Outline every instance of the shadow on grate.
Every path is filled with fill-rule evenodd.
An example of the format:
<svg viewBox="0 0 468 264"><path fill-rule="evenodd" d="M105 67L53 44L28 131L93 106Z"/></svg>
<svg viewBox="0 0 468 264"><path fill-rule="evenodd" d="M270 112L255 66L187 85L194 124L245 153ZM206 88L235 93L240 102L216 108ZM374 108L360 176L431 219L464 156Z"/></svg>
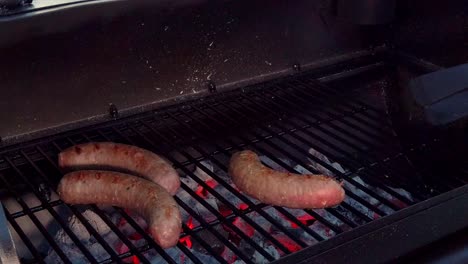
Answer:
<svg viewBox="0 0 468 264"><path fill-rule="evenodd" d="M329 89L306 76L264 87L231 92L211 98L104 124L43 139L0 153L0 186L6 189L5 210L13 229L19 253L24 262L105 263L115 262L138 263L232 263L239 261L254 263L270 262L343 233L436 195L466 184L462 176L446 179L426 176L433 172L416 170L406 158L384 113L364 103L347 98L343 92ZM95 205L81 206L63 204L54 191L62 175L56 163L58 153L69 146L90 141L112 141L136 145L162 154L172 162L182 177L182 185L176 197L183 216L183 232L176 247L166 250L161 249L148 235L144 221L138 216L122 208ZM273 169L301 173L321 173L333 175L343 181L347 196L344 202L335 208L298 210L266 205L239 192L227 173L227 167L231 154L242 149L251 149L258 153L263 163ZM410 149L422 156L430 144ZM465 172L454 169L453 174L461 176Z"/></svg>

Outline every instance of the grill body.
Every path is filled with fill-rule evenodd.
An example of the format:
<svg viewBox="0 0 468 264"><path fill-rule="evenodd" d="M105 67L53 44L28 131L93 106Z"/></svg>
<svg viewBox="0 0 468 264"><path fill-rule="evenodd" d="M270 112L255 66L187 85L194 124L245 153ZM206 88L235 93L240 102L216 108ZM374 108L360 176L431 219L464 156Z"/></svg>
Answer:
<svg viewBox="0 0 468 264"><path fill-rule="evenodd" d="M464 4L455 1L435 15L436 4L426 1L424 6L396 1L395 18L388 24L362 26L335 16L335 1L272 1L268 6L260 1L181 2L176 5L166 2L142 1L136 4L129 1L69 1L53 7L38 3L2 13L0 17L0 51L3 62L0 66L1 93L8 99L0 101L0 195L19 256L24 263L62 262L223 263L246 262L309 263L314 262L347 263L355 261L372 263L414 259L435 242L455 233L466 233L468 214L467 164L439 161L432 153L449 153L443 138L430 134L415 141L404 134L395 116L391 115L393 94L401 88L402 82L425 73L462 63L465 55L459 41L464 39ZM183 231L177 246L169 250L162 250L145 231L144 224L139 217L122 208L105 208L95 205L67 205L59 199L54 190L63 174L56 163L59 151L73 145L91 141L112 141L139 146L161 154L172 163L182 177L181 189L175 197L184 218ZM237 191L227 172L229 158L234 152L250 148L259 154L264 164L278 170L300 173L328 173L343 181L347 199L334 209L294 210L260 203ZM453 48L441 55L436 52L441 34ZM431 28L427 14L438 18L444 26ZM422 42L430 43L420 49Z"/></svg>

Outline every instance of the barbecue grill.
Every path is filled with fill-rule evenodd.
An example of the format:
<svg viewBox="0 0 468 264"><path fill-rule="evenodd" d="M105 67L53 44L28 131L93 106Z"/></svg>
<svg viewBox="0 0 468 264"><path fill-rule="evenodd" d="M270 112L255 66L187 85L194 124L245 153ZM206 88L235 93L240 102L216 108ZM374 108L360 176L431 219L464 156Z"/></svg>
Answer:
<svg viewBox="0 0 468 264"><path fill-rule="evenodd" d="M357 1L356 8L350 11L342 1L248 1L226 1L218 3L199 1L160 2L148 1L38 1L3 7L0 17L1 90L0 113L0 195L8 224L0 227L0 231L9 229L18 256L23 263L336 263L379 263L397 261L449 260L467 262L466 254L468 219L468 167L466 162L440 159L454 154L441 130L412 136L395 113L395 92L405 88L407 80L466 62L466 23L468 8L462 1L450 1L442 8L433 1ZM150 237L141 218L125 208L65 204L54 191L63 175L57 164L57 154L76 143L110 141L134 145L159 153L172 163L181 176L181 188L175 197L183 216L183 231L176 247L163 250ZM277 170L299 173L326 173L342 181L347 198L337 207L322 209L290 209L262 203L240 192L227 174L230 155L244 149L254 150L265 165Z"/></svg>

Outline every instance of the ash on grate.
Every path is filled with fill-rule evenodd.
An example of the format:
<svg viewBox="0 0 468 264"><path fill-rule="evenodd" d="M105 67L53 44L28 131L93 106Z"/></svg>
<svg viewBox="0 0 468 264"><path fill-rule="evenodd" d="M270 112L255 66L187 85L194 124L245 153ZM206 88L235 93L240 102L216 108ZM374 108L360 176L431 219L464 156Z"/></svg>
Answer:
<svg viewBox="0 0 468 264"><path fill-rule="evenodd" d="M28 239L34 246L40 254L46 254L50 247L48 242L28 214L15 218L16 222L20 228L26 235ZM34 208L42 205L42 203L35 194L24 189L20 187L17 189L22 191L20 196L18 198L14 197L6 197L2 200L3 206L7 209L9 213L14 214L18 212L22 212L24 209L17 200L20 198L28 208ZM43 209L33 213L33 214L52 237L61 229L59 224L47 209ZM25 260L33 259L33 257L29 250L23 242L20 237L14 229L10 228L12 235L12 237L15 242L17 252L20 257ZM65 205L59 205L52 208L61 216L68 217L70 214ZM53 202L59 199L57 193L52 193L50 198Z"/></svg>
<svg viewBox="0 0 468 264"><path fill-rule="evenodd" d="M81 242L90 252L96 259L98 261L102 261L110 257L108 254L96 240L81 223L76 216L71 216L68 222L68 226L75 235L79 238ZM65 253L72 263L88 263L88 259L84 258L83 254L62 228L56 234L54 239ZM118 238L96 213L90 210L87 210L82 213L89 223L100 235L104 237L106 241L117 241ZM49 249L48 255L45 259L45 263L61 263L60 257L57 254L53 249Z"/></svg>

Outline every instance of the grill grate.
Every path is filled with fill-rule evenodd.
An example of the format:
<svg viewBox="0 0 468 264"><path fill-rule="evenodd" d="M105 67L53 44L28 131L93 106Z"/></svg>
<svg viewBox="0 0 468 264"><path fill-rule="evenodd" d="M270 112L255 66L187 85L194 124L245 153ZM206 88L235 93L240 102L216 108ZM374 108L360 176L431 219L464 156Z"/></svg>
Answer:
<svg viewBox="0 0 468 264"><path fill-rule="evenodd" d="M345 91L325 87L307 76L302 76L239 91L235 91L194 102L132 117L23 144L0 152L0 187L5 188L4 195L16 201L16 209L5 206L7 218L29 254L23 261L31 263L41 263L48 260L46 253L54 253L64 263L74 262L71 252L43 219L45 213L69 239L84 262L101 263L130 261L145 263L154 262L154 256L170 263L189 261L196 263L207 263L207 255L212 262L231 263L236 259L249 263L257 262L259 257L269 262L345 232L436 195L466 184L463 176L468 172L454 169L452 178L429 177L430 171L418 171L408 162L393 132L384 112L354 98L348 98ZM132 214L120 208L103 209L95 205L85 206L65 205L54 192L50 201L37 186L44 184L54 190L62 175L56 163L58 153L66 147L89 141L112 141L136 145L162 154L170 160L184 178L180 191L175 198L183 212L191 220L184 223L180 241L175 249L163 251L142 228ZM226 178L228 159L232 153L248 147L262 155L267 165L298 173L308 170L315 173L325 169L344 180L347 198L342 204L334 208L311 210L292 210L260 203L239 193ZM89 233L106 257L98 257L69 226L69 217L74 217ZM126 250L122 252L92 224L83 212L90 208L103 222ZM138 243L123 232L113 216L117 215L141 237ZM25 220L46 244L47 251L37 244L26 231ZM437 147L438 140L426 145L415 146L409 150L424 156L428 148ZM212 183L200 177L200 172L208 176ZM33 202L27 199L29 193L33 194ZM323 156L336 163L328 162Z"/></svg>

